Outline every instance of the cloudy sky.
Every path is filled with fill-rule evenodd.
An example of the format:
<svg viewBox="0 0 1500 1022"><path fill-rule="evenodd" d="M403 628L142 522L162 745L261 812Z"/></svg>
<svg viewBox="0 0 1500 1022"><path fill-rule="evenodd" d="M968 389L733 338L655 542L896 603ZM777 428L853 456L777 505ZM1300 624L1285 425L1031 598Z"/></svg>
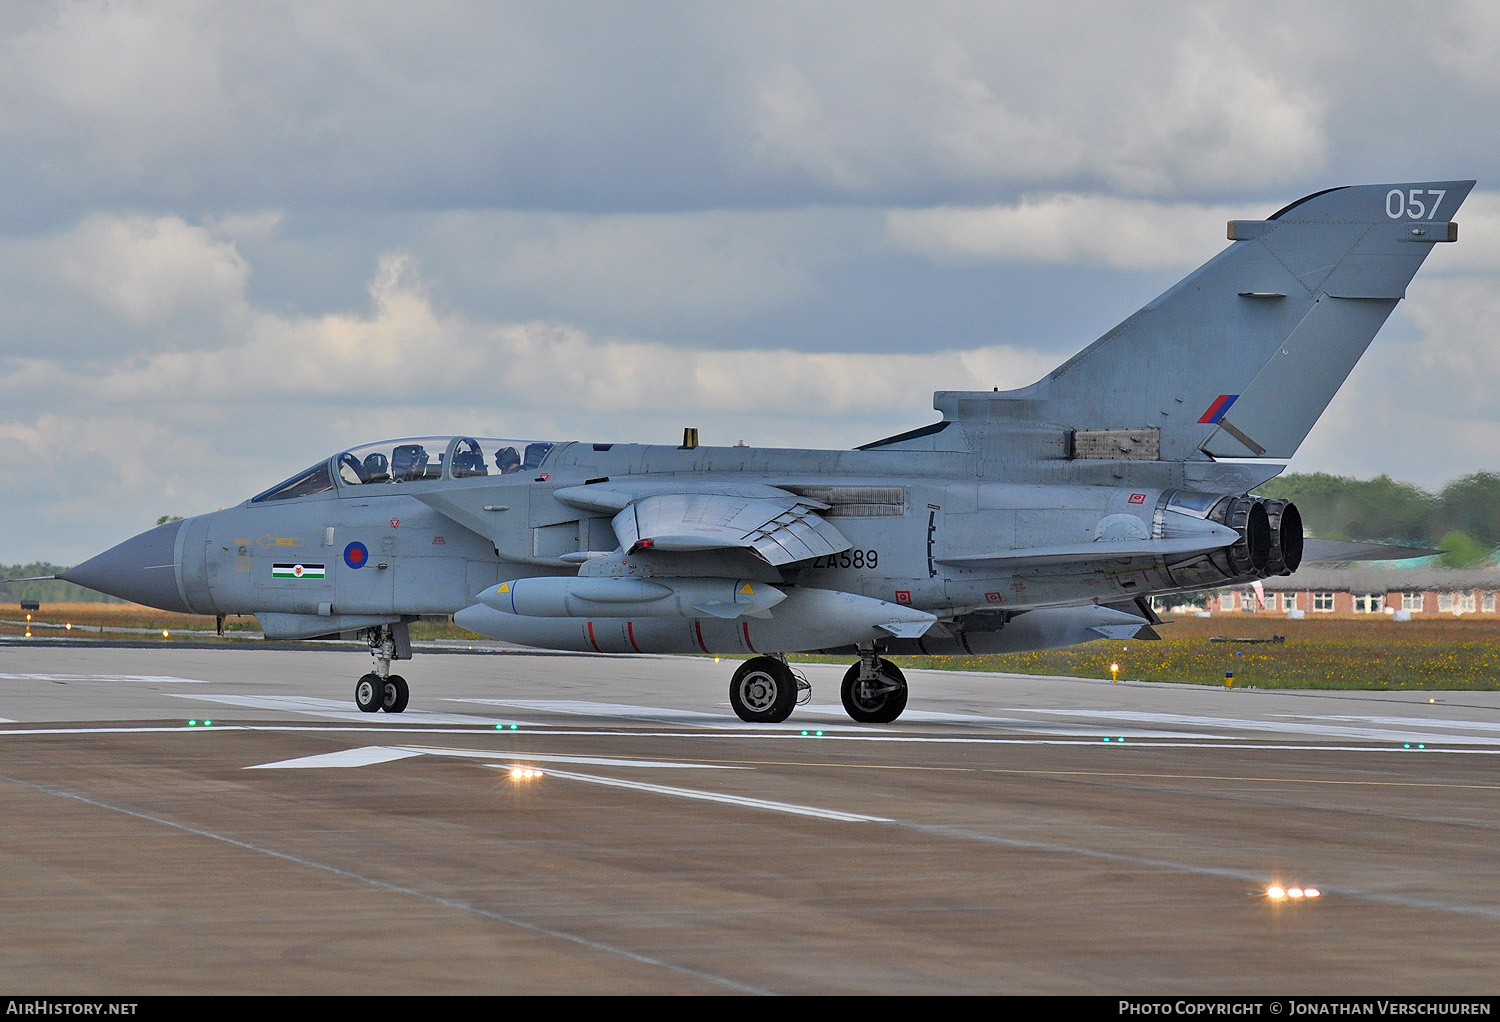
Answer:
<svg viewBox="0 0 1500 1022"><path fill-rule="evenodd" d="M1500 464L1500 7L1492 3L972 3L468 3L14 2L0 9L0 563L80 560L172 513L188 515L232 504L336 450L379 437L439 433L673 443L693 424L706 443L846 447L933 421L932 390L1024 386L1223 248L1225 219L1263 217L1296 197L1337 184L1476 177L1458 245L1439 247L1290 469L1392 476L1430 486Z"/></svg>

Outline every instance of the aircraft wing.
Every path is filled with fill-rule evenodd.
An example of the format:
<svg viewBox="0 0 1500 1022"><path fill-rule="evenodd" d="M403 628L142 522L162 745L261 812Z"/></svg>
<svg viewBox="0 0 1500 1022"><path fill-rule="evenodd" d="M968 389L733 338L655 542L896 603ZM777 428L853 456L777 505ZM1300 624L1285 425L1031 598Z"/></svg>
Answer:
<svg viewBox="0 0 1500 1022"><path fill-rule="evenodd" d="M846 551L852 544L818 513L829 505L773 486L758 484L697 484L679 481L663 487L661 480L649 486L632 488L600 484L566 488L553 494L561 502L586 510L615 512L612 525L622 547L628 551L647 549L681 552L746 549L775 566Z"/></svg>
<svg viewBox="0 0 1500 1022"><path fill-rule="evenodd" d="M612 527L626 550L649 548L666 551L702 551L730 548L748 548L774 567L850 549L851 544L804 499L788 493L785 497L745 497L716 493L687 492L651 495L632 502L615 516Z"/></svg>

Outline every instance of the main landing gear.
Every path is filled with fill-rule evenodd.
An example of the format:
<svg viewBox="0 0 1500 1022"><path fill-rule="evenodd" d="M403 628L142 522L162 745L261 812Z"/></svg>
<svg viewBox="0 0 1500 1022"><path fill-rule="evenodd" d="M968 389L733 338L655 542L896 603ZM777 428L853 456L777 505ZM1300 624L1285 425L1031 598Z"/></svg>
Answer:
<svg viewBox="0 0 1500 1022"><path fill-rule="evenodd" d="M389 713L400 713L407 707L409 700L409 686L403 677L389 673L393 659L410 659L410 647L405 624L400 623L394 626L382 626L370 629L366 633L374 661L374 670L358 679L355 690L355 703L359 710L369 713L383 710Z"/></svg>
<svg viewBox="0 0 1500 1022"><path fill-rule="evenodd" d="M778 723L787 719L796 703L810 698L811 686L799 673L795 671L780 656L760 656L744 662L733 675L729 691L731 705L741 720L754 723Z"/></svg>
<svg viewBox="0 0 1500 1022"><path fill-rule="evenodd" d="M754 723L778 723L787 719L798 702L807 702L811 696L811 686L779 656L760 656L744 662L734 673L729 688L730 702L739 719ZM889 723L897 719L907 706L908 684L898 667L877 656L872 646L861 650L861 659L845 674L841 687L841 697L844 708L853 720L863 723Z"/></svg>
<svg viewBox="0 0 1500 1022"><path fill-rule="evenodd" d="M852 666L844 676L841 687L841 700L846 711L853 720L864 723L888 723L897 719L907 706L908 686L903 674L893 663L877 657L872 649L862 652L861 660Z"/></svg>

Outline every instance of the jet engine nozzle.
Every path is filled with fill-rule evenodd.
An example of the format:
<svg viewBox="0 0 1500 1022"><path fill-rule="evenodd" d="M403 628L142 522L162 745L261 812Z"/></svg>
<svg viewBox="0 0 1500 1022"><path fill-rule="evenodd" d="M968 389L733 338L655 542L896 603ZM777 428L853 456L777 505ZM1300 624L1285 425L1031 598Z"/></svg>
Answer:
<svg viewBox="0 0 1500 1022"><path fill-rule="evenodd" d="M1301 562L1303 554L1303 524L1300 513L1294 504L1284 499L1271 499L1264 502L1272 533L1271 556L1265 570L1266 577L1291 574L1296 571Z"/></svg>
<svg viewBox="0 0 1500 1022"><path fill-rule="evenodd" d="M1209 519L1233 529L1239 534L1239 540L1222 551L1231 576L1264 576L1272 556L1272 531L1269 516L1263 499L1247 496L1227 497L1217 504L1209 514Z"/></svg>
<svg viewBox="0 0 1500 1022"><path fill-rule="evenodd" d="M1301 564L1303 550L1302 519L1295 505L1284 499L1268 499L1251 495L1230 496L1175 490L1164 502L1165 511L1178 514L1159 514L1159 531L1164 535L1196 518L1232 529L1237 537L1235 541L1218 550L1167 561L1167 574L1172 584L1187 589L1208 588L1290 574Z"/></svg>

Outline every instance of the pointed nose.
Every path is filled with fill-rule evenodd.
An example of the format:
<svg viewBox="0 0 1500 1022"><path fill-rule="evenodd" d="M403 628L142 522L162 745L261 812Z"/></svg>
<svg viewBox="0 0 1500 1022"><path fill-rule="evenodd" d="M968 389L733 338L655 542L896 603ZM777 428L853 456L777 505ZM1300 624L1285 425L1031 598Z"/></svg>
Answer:
<svg viewBox="0 0 1500 1022"><path fill-rule="evenodd" d="M174 612L191 613L179 590L176 553L178 536L186 522L179 521L168 523L134 537L62 573L61 578L88 588L137 603Z"/></svg>

